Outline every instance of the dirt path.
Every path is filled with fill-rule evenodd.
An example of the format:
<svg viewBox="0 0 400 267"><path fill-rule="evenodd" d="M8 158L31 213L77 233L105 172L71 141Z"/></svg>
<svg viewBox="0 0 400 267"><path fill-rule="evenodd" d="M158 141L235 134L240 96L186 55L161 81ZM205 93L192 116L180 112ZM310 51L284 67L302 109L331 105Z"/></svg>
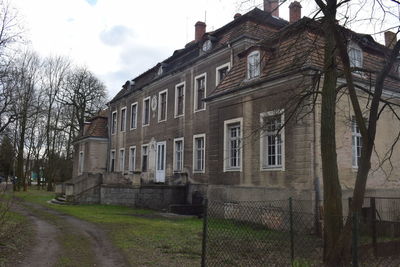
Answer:
<svg viewBox="0 0 400 267"><path fill-rule="evenodd" d="M16 211L28 217L32 220L36 235L34 244L24 257L24 259L18 266L40 267L49 266L98 266L111 267L128 266L127 262L119 250L112 245L105 232L96 225L56 211L40 205L26 202L22 202L16 206Z"/></svg>

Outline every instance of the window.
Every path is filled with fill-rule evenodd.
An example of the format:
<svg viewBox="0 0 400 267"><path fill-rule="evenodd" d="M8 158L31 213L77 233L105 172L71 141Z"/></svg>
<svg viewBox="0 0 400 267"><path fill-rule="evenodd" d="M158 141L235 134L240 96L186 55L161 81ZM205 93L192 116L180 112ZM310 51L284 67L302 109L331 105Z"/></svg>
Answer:
<svg viewBox="0 0 400 267"><path fill-rule="evenodd" d="M178 138L174 139L174 156L173 160L174 164L173 164L175 173L176 172L180 172L183 171L184 155L184 139L182 138Z"/></svg>
<svg viewBox="0 0 400 267"><path fill-rule="evenodd" d="M241 164L242 152L241 148L242 142L241 144L242 134L242 117L237 119L229 120L224 122L224 171L241 170Z"/></svg>
<svg viewBox="0 0 400 267"><path fill-rule="evenodd" d="M362 68L363 64L363 58L362 51L360 47L354 43L351 43L348 48L348 52L350 63L350 67L353 67ZM357 72L355 73L359 73L361 72Z"/></svg>
<svg viewBox="0 0 400 267"><path fill-rule="evenodd" d="M129 149L129 171L133 172L134 170L135 172L136 164L136 148L135 146L131 146Z"/></svg>
<svg viewBox="0 0 400 267"><path fill-rule="evenodd" d="M216 70L216 85L218 85L225 77L229 71L230 69L230 63L227 63L223 65L218 67Z"/></svg>
<svg viewBox="0 0 400 267"><path fill-rule="evenodd" d="M116 133L117 127L117 111L113 111L115 112L112 112L111 129L111 133L114 134Z"/></svg>
<svg viewBox="0 0 400 267"><path fill-rule="evenodd" d="M148 97L143 100L143 114L142 125L144 126L149 125L150 119L150 97Z"/></svg>
<svg viewBox="0 0 400 267"><path fill-rule="evenodd" d="M120 131L123 132L125 131L126 127L126 107L125 107L121 109L120 120Z"/></svg>
<svg viewBox="0 0 400 267"><path fill-rule="evenodd" d="M83 173L84 163L84 152L82 151L80 151L79 154L78 172L78 176L79 175Z"/></svg>
<svg viewBox="0 0 400 267"><path fill-rule="evenodd" d="M177 85L176 84L175 91L175 117L178 117L183 115L184 114L185 100L185 84L184 82Z"/></svg>
<svg viewBox="0 0 400 267"><path fill-rule="evenodd" d="M193 172L196 173L204 173L205 169L205 134L202 134L198 135L194 135L193 140Z"/></svg>
<svg viewBox="0 0 400 267"><path fill-rule="evenodd" d="M159 122L166 121L167 117L167 90L165 90L159 93L159 97L158 102L159 100L158 107L158 120Z"/></svg>
<svg viewBox="0 0 400 267"><path fill-rule="evenodd" d="M120 149L119 154L119 170L120 172L124 172L125 164L125 149Z"/></svg>
<svg viewBox="0 0 400 267"><path fill-rule="evenodd" d="M202 100L205 98L206 94L206 74L201 74L203 75L197 76L195 78L195 83L194 102L194 109L195 113L197 111L205 110L205 102Z"/></svg>
<svg viewBox="0 0 400 267"><path fill-rule="evenodd" d="M259 76L260 74L260 52L258 51L254 51L250 53L247 58L247 75L248 79L251 79Z"/></svg>
<svg viewBox="0 0 400 267"><path fill-rule="evenodd" d="M137 102L136 102L131 105L131 117L130 119L131 129L136 129L137 127L137 106L138 108Z"/></svg>
<svg viewBox="0 0 400 267"><path fill-rule="evenodd" d="M110 157L110 172L114 172L115 170L115 150L111 150Z"/></svg>
<svg viewBox="0 0 400 267"><path fill-rule="evenodd" d="M148 168L148 145L142 145L142 172L147 172Z"/></svg>
<svg viewBox="0 0 400 267"><path fill-rule="evenodd" d="M284 170L284 130L283 126L284 120L284 114L282 109L278 111L274 111L263 113L261 115L260 121L262 129L261 132L261 145L260 149L261 161L261 170L274 170L278 169L280 170Z"/></svg>
<svg viewBox="0 0 400 267"><path fill-rule="evenodd" d="M361 156L362 143L362 139L360 130L354 117L352 120L352 164L353 168L358 168Z"/></svg>

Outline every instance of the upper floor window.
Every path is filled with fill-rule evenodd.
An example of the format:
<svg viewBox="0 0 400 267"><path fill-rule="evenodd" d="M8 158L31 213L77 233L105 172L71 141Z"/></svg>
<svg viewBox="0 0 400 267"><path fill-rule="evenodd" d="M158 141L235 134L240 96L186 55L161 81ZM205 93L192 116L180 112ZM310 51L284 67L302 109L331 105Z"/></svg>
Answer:
<svg viewBox="0 0 400 267"><path fill-rule="evenodd" d="M165 90L159 93L159 95L158 102L159 100L158 107L158 120L159 122L164 121L167 119L167 90Z"/></svg>
<svg viewBox="0 0 400 267"><path fill-rule="evenodd" d="M136 129L137 127L137 113L138 107L137 102L136 102L131 105L131 110L130 127L132 129Z"/></svg>
<svg viewBox="0 0 400 267"><path fill-rule="evenodd" d="M353 168L358 168L361 157L362 142L362 138L360 130L354 117L352 120L352 164Z"/></svg>
<svg viewBox="0 0 400 267"><path fill-rule="evenodd" d="M126 107L125 107L121 109L120 120L120 130L121 132L125 131L126 127Z"/></svg>
<svg viewBox="0 0 400 267"><path fill-rule="evenodd" d="M143 110L142 125L144 126L149 125L150 121L150 97L148 97L143 100Z"/></svg>
<svg viewBox="0 0 400 267"><path fill-rule="evenodd" d="M361 49L358 45L354 43L350 43L349 47L348 48L348 52L350 63L350 67L354 67L361 68L363 67L363 53Z"/></svg>
<svg viewBox="0 0 400 267"><path fill-rule="evenodd" d="M175 117L178 117L183 115L184 114L185 100L185 84L184 82L177 85L176 84L175 91Z"/></svg>
<svg viewBox="0 0 400 267"><path fill-rule="evenodd" d="M111 133L114 134L116 133L117 127L117 111L114 111L113 113L112 111L111 127Z"/></svg>
<svg viewBox="0 0 400 267"><path fill-rule="evenodd" d="M206 75L205 73L201 75L195 77L195 82L194 101L194 111L206 110L205 109L205 102L203 101L206 95Z"/></svg>
<svg viewBox="0 0 400 267"><path fill-rule="evenodd" d="M271 169L275 169L284 170L284 130L283 126L284 122L284 114L282 109L278 111L274 111L262 113L260 117L261 129L261 143L260 152L261 158L261 169L267 170Z"/></svg>
<svg viewBox="0 0 400 267"><path fill-rule="evenodd" d="M254 51L250 53L247 58L247 78L250 79L257 77L260 75L260 52L258 51Z"/></svg>
<svg viewBox="0 0 400 267"><path fill-rule="evenodd" d="M198 173L204 173L205 169L205 134L202 134L198 135L194 135L193 138L193 172Z"/></svg>
<svg viewBox="0 0 400 267"><path fill-rule="evenodd" d="M242 151L241 147L242 143L242 117L237 119L229 120L224 122L224 171L231 171L236 170L241 171L241 165Z"/></svg>
<svg viewBox="0 0 400 267"><path fill-rule="evenodd" d="M216 85L218 85L225 77L229 71L230 69L230 63L227 63L221 66L217 67L216 72Z"/></svg>

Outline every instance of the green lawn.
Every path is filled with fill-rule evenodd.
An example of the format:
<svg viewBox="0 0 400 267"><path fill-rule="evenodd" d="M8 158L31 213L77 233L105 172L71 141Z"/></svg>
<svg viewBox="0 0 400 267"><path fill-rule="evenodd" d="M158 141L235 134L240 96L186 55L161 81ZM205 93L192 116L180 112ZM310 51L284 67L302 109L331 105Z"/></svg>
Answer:
<svg viewBox="0 0 400 267"><path fill-rule="evenodd" d="M166 219L154 211L120 206L96 205L75 205L67 206L48 204L47 201L53 198L55 194L32 188L27 192L17 192L16 196L26 201L40 204L87 221L95 223L102 227L108 232L113 243L124 251L130 263L134 266L196 266L200 265L202 232L202 220L195 218Z"/></svg>

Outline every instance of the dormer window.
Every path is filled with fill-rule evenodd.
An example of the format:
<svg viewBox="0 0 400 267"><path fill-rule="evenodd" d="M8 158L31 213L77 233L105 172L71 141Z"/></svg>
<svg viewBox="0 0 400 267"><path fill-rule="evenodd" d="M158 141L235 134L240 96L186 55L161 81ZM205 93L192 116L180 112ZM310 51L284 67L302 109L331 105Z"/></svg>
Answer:
<svg viewBox="0 0 400 267"><path fill-rule="evenodd" d="M202 50L205 52L210 51L212 47L212 43L211 40L207 40L203 43Z"/></svg>
<svg viewBox="0 0 400 267"><path fill-rule="evenodd" d="M358 45L354 43L350 43L349 47L348 48L348 52L350 63L350 67L361 68L363 67L363 57L362 50Z"/></svg>
<svg viewBox="0 0 400 267"><path fill-rule="evenodd" d="M162 65L158 68L157 75L157 76L161 76L163 73L163 66Z"/></svg>
<svg viewBox="0 0 400 267"><path fill-rule="evenodd" d="M258 51L252 51L247 57L247 78L250 79L260 76L260 52Z"/></svg>

